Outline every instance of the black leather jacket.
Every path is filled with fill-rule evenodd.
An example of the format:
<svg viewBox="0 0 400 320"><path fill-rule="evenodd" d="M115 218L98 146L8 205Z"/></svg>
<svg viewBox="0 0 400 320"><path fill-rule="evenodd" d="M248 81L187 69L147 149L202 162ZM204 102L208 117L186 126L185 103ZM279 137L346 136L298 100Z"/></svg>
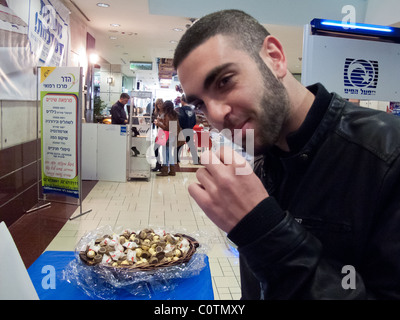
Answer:
<svg viewBox="0 0 400 320"><path fill-rule="evenodd" d="M308 88L317 96L301 128L287 139L292 152L285 154L276 149L267 153L255 167L255 172L263 182L270 195L243 219L227 236L238 245L240 260L242 299L400 299L400 118L380 111L358 107L334 94L329 94L322 85L318 84Z"/></svg>

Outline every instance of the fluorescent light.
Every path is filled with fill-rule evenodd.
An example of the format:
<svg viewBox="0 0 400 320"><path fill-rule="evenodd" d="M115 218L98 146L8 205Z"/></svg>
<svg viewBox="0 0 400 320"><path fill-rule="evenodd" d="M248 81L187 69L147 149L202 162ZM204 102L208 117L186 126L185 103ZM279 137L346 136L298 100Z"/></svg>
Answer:
<svg viewBox="0 0 400 320"><path fill-rule="evenodd" d="M372 25L364 24L358 24L348 23L350 24L344 23L340 23L340 22L324 20L320 23L323 25L334 26L338 27L356 29L367 30L374 31L389 32L393 32L392 28L381 26Z"/></svg>
<svg viewBox="0 0 400 320"><path fill-rule="evenodd" d="M329 33L333 32L337 34L345 34L350 37L353 37L357 39L365 37L375 37L382 40L384 39L393 42L400 43L400 28L370 24L358 23L352 23L348 22L314 18L310 23L312 34L318 34Z"/></svg>
<svg viewBox="0 0 400 320"><path fill-rule="evenodd" d="M110 24L110 26L114 27L118 27L121 25L119 24Z"/></svg>
<svg viewBox="0 0 400 320"><path fill-rule="evenodd" d="M106 8L110 7L110 5L106 3L97 3L97 6L100 7Z"/></svg>

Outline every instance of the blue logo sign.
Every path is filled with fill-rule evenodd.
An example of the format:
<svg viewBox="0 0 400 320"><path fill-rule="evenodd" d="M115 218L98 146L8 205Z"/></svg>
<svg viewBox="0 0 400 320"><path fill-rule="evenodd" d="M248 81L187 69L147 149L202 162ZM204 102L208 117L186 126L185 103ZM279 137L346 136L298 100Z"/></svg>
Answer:
<svg viewBox="0 0 400 320"><path fill-rule="evenodd" d="M344 91L346 94L369 95L375 95L378 81L378 61L371 60L357 59L346 58L344 66Z"/></svg>

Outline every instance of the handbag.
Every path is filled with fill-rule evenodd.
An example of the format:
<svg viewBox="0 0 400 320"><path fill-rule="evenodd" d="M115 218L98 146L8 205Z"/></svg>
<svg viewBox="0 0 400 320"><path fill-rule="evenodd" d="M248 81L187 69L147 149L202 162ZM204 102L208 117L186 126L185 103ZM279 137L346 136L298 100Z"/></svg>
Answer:
<svg viewBox="0 0 400 320"><path fill-rule="evenodd" d="M155 138L155 143L157 143L159 145L165 146L167 143L169 136L169 131L166 131L162 129L159 129L157 133L156 140Z"/></svg>

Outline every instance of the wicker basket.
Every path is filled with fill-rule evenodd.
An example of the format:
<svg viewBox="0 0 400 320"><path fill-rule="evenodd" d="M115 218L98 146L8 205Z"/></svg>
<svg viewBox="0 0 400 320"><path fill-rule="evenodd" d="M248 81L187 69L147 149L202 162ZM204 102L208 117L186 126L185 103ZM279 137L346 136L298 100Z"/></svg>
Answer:
<svg viewBox="0 0 400 320"><path fill-rule="evenodd" d="M89 245L87 245L86 250L79 252L79 256L82 261L87 265L92 266L98 265L102 267L110 268L116 271L120 270L129 271L151 271L156 270L167 267L174 266L189 262L199 246L199 243L193 238L189 236L184 234L176 233L174 237L187 240L189 244L187 252L181 252L181 256L177 259L168 261L168 259L161 259L155 263L151 263L147 262L143 263L131 263L127 265L122 264L120 260L117 266L113 266L110 264L100 263L97 259L97 261L88 257ZM132 233L136 235L140 234Z"/></svg>

